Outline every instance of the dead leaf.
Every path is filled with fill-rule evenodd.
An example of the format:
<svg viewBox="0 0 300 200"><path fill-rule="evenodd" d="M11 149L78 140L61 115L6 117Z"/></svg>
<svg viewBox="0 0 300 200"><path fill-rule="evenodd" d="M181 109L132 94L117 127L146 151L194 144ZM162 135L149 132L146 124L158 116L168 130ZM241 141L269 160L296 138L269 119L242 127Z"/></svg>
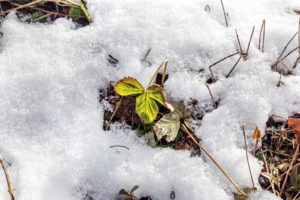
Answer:
<svg viewBox="0 0 300 200"><path fill-rule="evenodd" d="M177 112L172 112L165 115L156 123L154 127L153 127L158 140L160 140L164 137L166 137L166 141L169 142L173 141L175 140L179 130L180 126L180 117Z"/></svg>
<svg viewBox="0 0 300 200"><path fill-rule="evenodd" d="M297 145L298 143L300 146L300 119L294 118L288 118L288 125L293 128L294 132L295 132L295 136L297 141Z"/></svg>

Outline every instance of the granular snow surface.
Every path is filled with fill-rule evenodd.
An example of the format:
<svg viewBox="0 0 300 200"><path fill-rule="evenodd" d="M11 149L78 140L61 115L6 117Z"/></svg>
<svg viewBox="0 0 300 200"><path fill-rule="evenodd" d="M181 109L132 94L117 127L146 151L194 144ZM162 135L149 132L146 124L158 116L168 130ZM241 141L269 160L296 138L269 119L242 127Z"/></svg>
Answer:
<svg viewBox="0 0 300 200"><path fill-rule="evenodd" d="M190 157L189 151L177 151L167 148L151 148L128 127L123 124L113 124L111 130L106 132L102 129L104 106L99 103L99 89L106 88L110 80L118 80L126 76L136 77L145 87L162 60L169 59L168 72L170 78L166 81L165 88L168 98L188 104L191 98L195 99L202 105L212 106L210 97L204 82L209 76L208 66L221 58L238 51L234 28L238 30L243 50L246 50L252 27L256 26L250 47L248 59L240 62L229 78L225 78L238 56L221 63L212 69L219 79L210 86L214 97L221 100L219 107L211 112L206 113L202 121L194 122L194 131L201 139L201 143L229 174L240 188L251 188L251 182L246 161L241 125L248 120L256 123L264 131L267 119L274 114L286 117L300 110L300 65L294 71L295 76L282 77L284 85L277 87L279 73L272 71L270 67L293 34L297 31L299 16L292 11L300 7L300 0L223 0L228 16L229 27L226 27L220 1L178 0L88 0L88 10L94 22L89 26L77 28L71 20L61 18L50 24L28 24L22 22L11 12L1 24L1 30L4 34L0 41L0 154L13 165L7 168L18 200L87 200L87 194L95 200L113 200L121 187L130 190L136 183L141 187L134 194L139 197L150 195L153 200L169 199L170 191L175 191L177 200L188 200L232 199L236 190L203 153L200 157ZM250 195L252 200L264 200L281 199L262 190L258 182L258 178L263 165L250 154L250 162L257 191ZM266 37L264 54L258 50L259 32L263 18L266 20ZM1 170L0 177L0 200L9 200L9 196L4 175ZM256 142L251 140L251 132L254 127L247 125L246 132L249 144L249 153ZM116 68L108 63L107 58L110 53L120 61ZM291 66L296 58L295 53L286 60L286 65ZM148 64L141 61L145 54L151 47ZM295 48L299 44L295 38L288 49ZM130 148L110 148L111 145L124 145ZM208 3L211 9L208 13L204 9ZM201 68L204 72L198 73Z"/></svg>

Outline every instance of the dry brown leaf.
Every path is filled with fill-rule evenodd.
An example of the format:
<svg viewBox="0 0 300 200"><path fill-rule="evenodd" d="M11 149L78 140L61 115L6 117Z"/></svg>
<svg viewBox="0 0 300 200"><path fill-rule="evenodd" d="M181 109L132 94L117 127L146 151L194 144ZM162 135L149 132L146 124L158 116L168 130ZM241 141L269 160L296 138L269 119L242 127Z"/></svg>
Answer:
<svg viewBox="0 0 300 200"><path fill-rule="evenodd" d="M295 132L295 136L297 141L297 145L298 143L300 146L300 119L294 118L289 118L288 121L288 125L293 128L294 132Z"/></svg>

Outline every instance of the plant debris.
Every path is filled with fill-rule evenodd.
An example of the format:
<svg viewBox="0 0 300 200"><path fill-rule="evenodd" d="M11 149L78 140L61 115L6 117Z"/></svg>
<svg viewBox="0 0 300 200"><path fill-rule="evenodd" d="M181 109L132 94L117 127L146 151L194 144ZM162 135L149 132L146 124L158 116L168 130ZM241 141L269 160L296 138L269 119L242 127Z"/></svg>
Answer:
<svg viewBox="0 0 300 200"><path fill-rule="evenodd" d="M262 139L262 146L256 153L256 157L260 160L264 162L264 167L259 178L259 182L263 189L268 190L278 196L286 200L296 199L299 194L300 188L300 164L299 144L297 144L296 137L297 133L293 127L297 127L297 124L291 123L300 121L300 114L296 114L290 117L288 121L280 117L276 116L271 116L267 123L267 128L265 136Z"/></svg>
<svg viewBox="0 0 300 200"><path fill-rule="evenodd" d="M52 22L56 19L60 17L66 17L70 18L75 22L80 25L84 26L90 24L92 21L87 11L86 6L87 2L85 0L81 0L79 3L68 0L2 0L0 3L1 14L0 15L1 17L5 17L9 12L15 11L19 19L24 20L29 23L33 23L38 22L43 23L48 22Z"/></svg>

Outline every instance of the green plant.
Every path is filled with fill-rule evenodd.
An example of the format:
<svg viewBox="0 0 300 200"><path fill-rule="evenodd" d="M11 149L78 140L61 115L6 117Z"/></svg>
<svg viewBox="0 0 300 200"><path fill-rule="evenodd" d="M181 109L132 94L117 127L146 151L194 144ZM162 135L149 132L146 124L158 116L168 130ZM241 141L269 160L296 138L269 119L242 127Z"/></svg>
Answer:
<svg viewBox="0 0 300 200"><path fill-rule="evenodd" d="M159 110L160 105L161 105L169 109L171 112L166 114L162 116L158 122L156 122L153 128L156 135L159 141L162 137L166 137L166 141L172 141L176 139L178 135L179 129L186 133L201 150L205 152L207 156L211 159L220 170L241 194L247 197L248 195L239 188L228 175L221 167L211 155L202 147L191 133L188 128L184 121L184 117L182 113L166 100L166 96L163 92L163 85L166 73L168 61L166 60L160 65L152 77L147 88L145 90L142 86L135 78L129 77L123 79L117 82L114 88L115 92L121 96L132 96L136 98L136 112L144 124L148 124L152 123L156 120ZM152 84L154 79L163 65L165 66L161 83L162 85ZM146 135L150 142L150 146L155 146L154 133L150 130ZM118 106L122 100L122 97L120 101L117 105L111 119L112 119L118 108Z"/></svg>

